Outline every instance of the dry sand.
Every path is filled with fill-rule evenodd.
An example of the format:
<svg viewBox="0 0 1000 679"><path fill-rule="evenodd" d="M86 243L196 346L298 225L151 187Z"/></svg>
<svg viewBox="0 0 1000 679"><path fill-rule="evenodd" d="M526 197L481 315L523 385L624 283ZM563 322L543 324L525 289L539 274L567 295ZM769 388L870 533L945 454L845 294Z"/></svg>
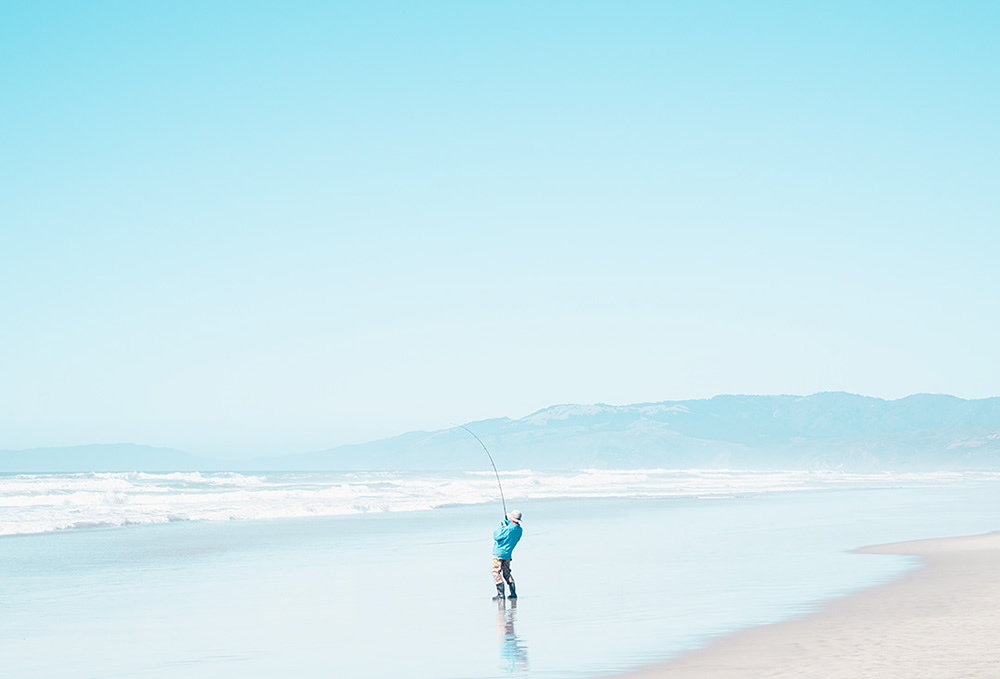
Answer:
<svg viewBox="0 0 1000 679"><path fill-rule="evenodd" d="M741 631L707 647L627 675L631 679L755 679L759 678L834 679L938 679L965 678L1000 679L1000 531L988 535L916 541L858 549L860 553L914 555L922 558L924 565L893 582L829 603L819 611L802 618Z"/></svg>

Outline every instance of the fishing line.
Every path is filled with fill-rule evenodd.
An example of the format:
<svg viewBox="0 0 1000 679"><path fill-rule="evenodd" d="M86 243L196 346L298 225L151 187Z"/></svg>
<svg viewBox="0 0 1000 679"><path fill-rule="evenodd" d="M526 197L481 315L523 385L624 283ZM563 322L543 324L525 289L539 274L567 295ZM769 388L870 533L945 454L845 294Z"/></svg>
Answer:
<svg viewBox="0 0 1000 679"><path fill-rule="evenodd" d="M456 425L460 428L472 435L480 444L488 456L495 473L500 493L504 511L504 518L506 521L507 513L505 501L498 471L492 456L487 448L480 438L476 434L466 427L462 425Z"/></svg>

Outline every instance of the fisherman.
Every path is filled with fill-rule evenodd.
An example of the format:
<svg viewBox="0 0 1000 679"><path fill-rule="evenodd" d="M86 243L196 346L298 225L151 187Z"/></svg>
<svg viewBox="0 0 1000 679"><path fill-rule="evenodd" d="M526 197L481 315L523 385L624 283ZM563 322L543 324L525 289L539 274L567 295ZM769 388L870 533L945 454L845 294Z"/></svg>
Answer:
<svg viewBox="0 0 1000 679"><path fill-rule="evenodd" d="M494 543L492 566L492 572L498 593L492 600L504 600L504 581L506 581L510 591L509 599L516 599L515 582L511 574L510 565L514 548L522 536L521 517L521 512L513 509L505 518L503 522L493 533Z"/></svg>

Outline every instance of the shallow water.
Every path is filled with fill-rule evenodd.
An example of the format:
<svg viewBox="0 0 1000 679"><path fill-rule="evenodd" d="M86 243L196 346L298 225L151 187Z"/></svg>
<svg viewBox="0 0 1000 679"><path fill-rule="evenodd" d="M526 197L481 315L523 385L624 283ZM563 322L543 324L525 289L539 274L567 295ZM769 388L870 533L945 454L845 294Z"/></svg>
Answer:
<svg viewBox="0 0 1000 679"><path fill-rule="evenodd" d="M514 571L520 596L515 608L490 602L493 591L489 573L490 535L503 514L493 503L422 511L254 521L193 521L0 537L1 654L5 675L28 678L215 677L584 677L613 673L693 647L718 634L795 615L826 599L889 579L914 564L904 558L850 554L849 549L866 544L994 530L1000 504L1000 482L971 476L936 485L804 490L706 497L571 499L521 499L526 534L515 552Z"/></svg>

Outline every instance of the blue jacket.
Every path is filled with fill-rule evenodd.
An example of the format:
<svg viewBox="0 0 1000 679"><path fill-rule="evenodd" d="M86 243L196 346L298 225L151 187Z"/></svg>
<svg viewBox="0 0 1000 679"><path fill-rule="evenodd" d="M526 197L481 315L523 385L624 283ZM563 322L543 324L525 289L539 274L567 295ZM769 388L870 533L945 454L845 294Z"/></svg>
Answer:
<svg viewBox="0 0 1000 679"><path fill-rule="evenodd" d="M519 524L506 520L494 531L493 536L495 543L493 551L493 555L501 559L508 560L512 559L512 553L514 548L522 536L522 528Z"/></svg>

